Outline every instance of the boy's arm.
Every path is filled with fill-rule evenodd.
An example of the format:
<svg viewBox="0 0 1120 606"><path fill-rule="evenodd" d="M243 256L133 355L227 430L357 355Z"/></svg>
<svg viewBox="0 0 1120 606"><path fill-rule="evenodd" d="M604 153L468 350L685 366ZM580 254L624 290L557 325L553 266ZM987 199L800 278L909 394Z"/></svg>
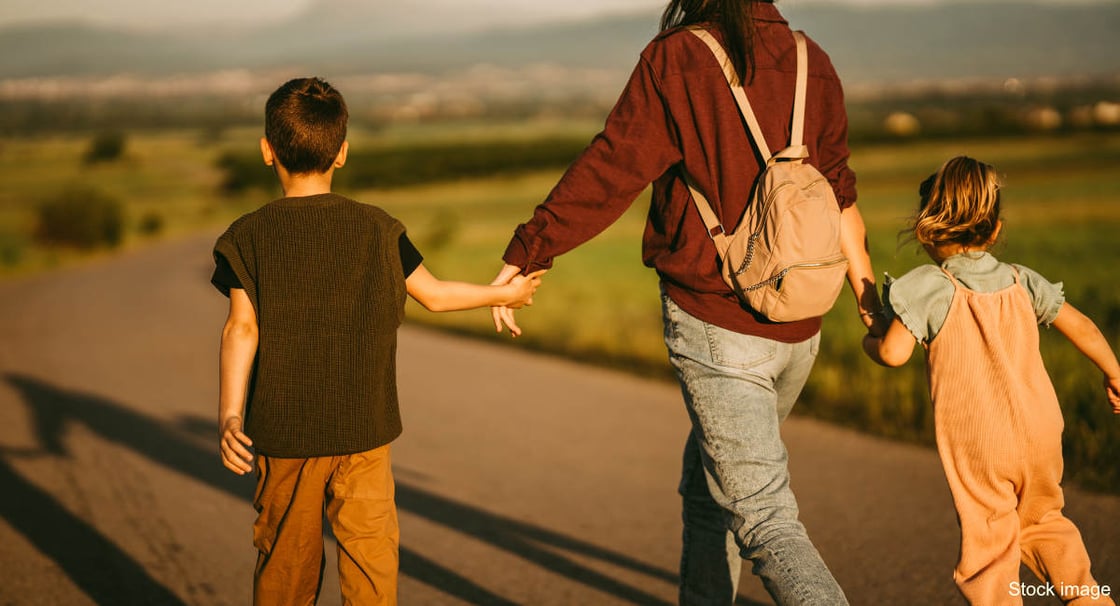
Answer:
<svg viewBox="0 0 1120 606"><path fill-rule="evenodd" d="M1107 395L1115 413L1120 414L1120 365L1107 340L1094 322L1070 304L1064 302L1052 324L1104 373L1104 383Z"/></svg>
<svg viewBox="0 0 1120 606"><path fill-rule="evenodd" d="M884 336L879 337L870 332L863 338L863 347L865 352L872 360L881 365L891 367L899 367L908 361L917 341L913 335L897 317L891 323Z"/></svg>
<svg viewBox="0 0 1120 606"><path fill-rule="evenodd" d="M541 270L527 276L516 276L505 285L482 285L462 282L441 280L435 277L422 263L406 278L406 286L408 294L427 309L434 312L454 311L494 306L517 308L531 304L533 294L540 284L540 277L546 270Z"/></svg>
<svg viewBox="0 0 1120 606"><path fill-rule="evenodd" d="M220 450L223 464L233 472L242 475L252 471L251 461L253 457L247 447L252 445L252 440L242 432L244 410L249 378L258 345L258 328L255 311L249 298L243 289L230 289L230 311L222 332L220 356L220 389L219 410Z"/></svg>

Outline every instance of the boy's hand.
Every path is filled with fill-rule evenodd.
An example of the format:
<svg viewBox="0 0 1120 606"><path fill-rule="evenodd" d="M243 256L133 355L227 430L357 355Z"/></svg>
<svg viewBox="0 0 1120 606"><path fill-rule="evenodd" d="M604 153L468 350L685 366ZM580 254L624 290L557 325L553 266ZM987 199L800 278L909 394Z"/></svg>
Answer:
<svg viewBox="0 0 1120 606"><path fill-rule="evenodd" d="M522 275L515 276L510 280L509 285L513 291L511 294L511 301L505 306L514 309L518 309L524 306L532 305L532 296L539 287L541 283L540 277L548 270L539 270L526 276Z"/></svg>
<svg viewBox="0 0 1120 606"><path fill-rule="evenodd" d="M1114 414L1120 414L1120 377L1113 377L1105 376L1104 384L1109 401L1113 408Z"/></svg>
<svg viewBox="0 0 1120 606"><path fill-rule="evenodd" d="M242 418L234 416L226 420L221 428L220 449L223 465L236 474L243 475L253 470L251 463L253 457L247 447L252 445L252 440L242 432Z"/></svg>

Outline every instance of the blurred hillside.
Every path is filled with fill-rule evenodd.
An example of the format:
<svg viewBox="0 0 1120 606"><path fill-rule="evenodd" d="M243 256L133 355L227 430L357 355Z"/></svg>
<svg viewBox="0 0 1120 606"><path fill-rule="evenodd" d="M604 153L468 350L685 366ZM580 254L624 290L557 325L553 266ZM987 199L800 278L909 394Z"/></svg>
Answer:
<svg viewBox="0 0 1120 606"><path fill-rule="evenodd" d="M237 69L297 69L307 72L342 74L393 72L445 73L481 64L515 68L543 62L567 68L630 69L640 50L656 31L657 14L620 15L579 22L540 22L535 25L508 25L482 29L487 22L508 23L528 20L513 9L482 15L476 10L445 10L436 15L422 0L406 3L364 3L351 0L323 0L312 10L290 20L250 28L216 27L140 32L72 22L18 26L0 30L0 79L129 74L152 76ZM990 1L977 3L864 7L786 3L778 5L794 26L805 29L828 49L843 77L850 83L981 77L994 78L1115 74L1120 68L1114 37L1120 29L1120 2L1057 5Z"/></svg>
<svg viewBox="0 0 1120 606"><path fill-rule="evenodd" d="M580 21L559 21L540 6L483 13L475 5L434 10L429 0L400 3L321 0L313 9L292 18L247 28L229 25L142 31L71 22L0 28L0 135L53 131L183 127L217 129L257 123L264 96L285 78L314 74L326 77L347 94L356 124L377 129L386 124L432 120L521 120L544 117L600 120L608 112L643 46L657 33L657 13L615 15ZM879 7L782 2L782 10L794 27L805 29L828 50L846 86L854 138L907 135L956 136L1120 125L1120 56L1113 41L1120 28L1120 2L1055 5L1014 0Z"/></svg>

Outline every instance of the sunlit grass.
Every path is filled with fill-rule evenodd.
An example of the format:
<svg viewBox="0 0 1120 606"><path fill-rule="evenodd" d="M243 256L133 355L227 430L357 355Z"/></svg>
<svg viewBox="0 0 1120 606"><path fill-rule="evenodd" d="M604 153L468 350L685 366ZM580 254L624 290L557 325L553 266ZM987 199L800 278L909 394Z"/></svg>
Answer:
<svg viewBox="0 0 1120 606"><path fill-rule="evenodd" d="M850 162L859 175L860 207L868 226L876 270L897 276L928 259L896 237L917 204L917 184L951 155L966 154L996 165L1004 178L1004 238L995 251L1001 258L1030 266L1054 281L1063 281L1068 300L1095 319L1115 346L1120 340L1120 237L1120 135L1099 134L1058 137L938 141L856 147ZM93 186L122 200L129 218L129 248L151 241L134 230L140 218L154 212L164 219L163 236L217 228L277 195L278 189L252 190L234 197L218 194L221 175L214 162L225 151L253 153L260 132L239 128L214 137L190 131L130 134L123 160L89 167L81 162L90 136L0 140L0 275L37 270L69 262L77 254L37 246L31 237L37 201L71 183ZM520 345L668 379L669 373L662 338L656 273L641 264L641 240L649 198L644 193L617 223L588 243L558 259L532 307L517 314L525 333ZM563 172L559 169L517 175L439 183L396 189L340 192L385 208L405 224L430 269L440 277L486 283L499 271L502 253L517 224L527 220ZM920 350L904 369L884 370L866 360L858 347L863 331L846 292L826 319L820 358L797 410L884 436L931 443L932 423ZM1043 330L1043 352L1064 408L1067 475L1087 486L1115 491L1120 484L1120 423L1106 406L1097 370L1056 332ZM351 133L351 145L373 149L428 142L543 139L575 133L591 137L598 126L590 122L401 127L380 131ZM497 340L487 310L436 315L410 303L408 319Z"/></svg>

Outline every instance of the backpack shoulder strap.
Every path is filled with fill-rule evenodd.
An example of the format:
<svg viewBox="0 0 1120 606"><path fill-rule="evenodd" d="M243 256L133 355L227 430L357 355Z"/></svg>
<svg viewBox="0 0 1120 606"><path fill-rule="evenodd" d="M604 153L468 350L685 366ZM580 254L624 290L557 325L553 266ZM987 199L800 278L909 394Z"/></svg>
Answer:
<svg viewBox="0 0 1120 606"><path fill-rule="evenodd" d="M742 115L746 122L763 158L764 163L769 161L772 155L763 135L759 124L732 63L726 52L717 40L707 31L699 27L693 27L688 29L706 44L721 66Z"/></svg>
<svg viewBox="0 0 1120 606"><path fill-rule="evenodd" d="M807 45L803 32L796 30L792 32L797 46L797 75L793 113L790 147L795 147L803 145L808 68Z"/></svg>
<svg viewBox="0 0 1120 606"><path fill-rule="evenodd" d="M741 113L762 156L764 163L768 163L773 156L764 138L761 127L750 104L743 87L726 52L720 44L709 32L698 26L693 26L688 29L706 44L720 65ZM807 83L807 45L802 31L792 31L797 47L797 74L790 146L778 153L783 158L794 159L807 157L807 151L803 143L805 106ZM717 216L706 198L695 185L691 178L686 174L685 179L705 226L721 257L725 257L729 244L725 231Z"/></svg>
<svg viewBox="0 0 1120 606"><path fill-rule="evenodd" d="M686 173L685 180L702 220L719 253L720 258L725 258L729 246L728 238L720 221L706 198L695 185L691 178Z"/></svg>

